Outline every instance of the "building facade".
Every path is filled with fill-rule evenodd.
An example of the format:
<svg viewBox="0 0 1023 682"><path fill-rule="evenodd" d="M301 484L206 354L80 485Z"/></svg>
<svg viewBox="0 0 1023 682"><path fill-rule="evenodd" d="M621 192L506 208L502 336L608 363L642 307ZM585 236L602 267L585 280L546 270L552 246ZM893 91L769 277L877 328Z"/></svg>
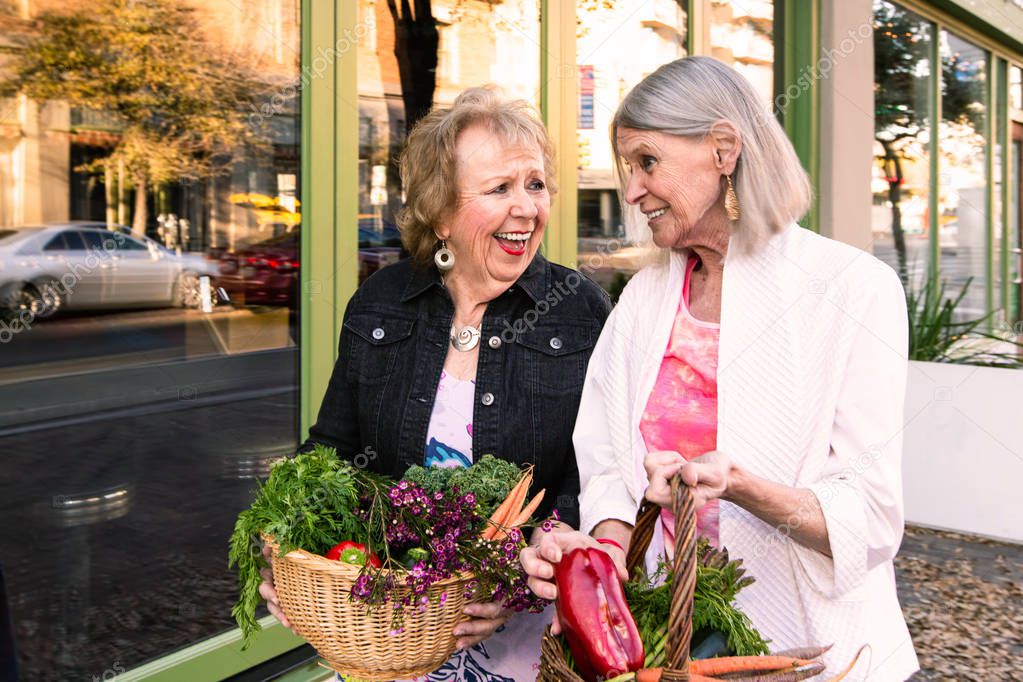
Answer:
<svg viewBox="0 0 1023 682"><path fill-rule="evenodd" d="M104 293L137 288L147 272L190 252L212 263L232 302L207 312L144 301L3 323L0 333L0 448L9 453L1 499L0 555L25 679L219 679L280 673L288 680L322 679L306 645L267 616L264 631L245 653L230 616L236 585L224 559L232 523L271 460L294 450L314 420L333 365L344 306L365 276L401 257L395 217L404 199L395 161L408 128L433 105L447 105L466 87L492 83L537 105L557 144L560 187L545 240L548 258L583 270L614 293L639 265L639 249L626 237L607 130L615 108L631 87L661 64L688 55L713 55L745 74L781 121L813 181L816 201L803 226L869 251L895 268L911 290L932 279L961 297L958 319L985 318L992 331L1020 334L1023 129L1023 3L1007 0L448 0L410 3L429 12L418 16L387 0L260 0L256 2L159 0L158 5L189 9L177 41L195 41L256 75L261 88L245 110L245 124L258 135L217 172L167 177L142 189L109 159L129 135L124 116L66 101L17 95L0 100L0 281L30 256L3 261L3 241L24 225L119 228L158 245L134 271L122 260L96 266ZM9 9L10 25L74 7L66 3L20 0ZM9 35L0 77L14 68L19 41ZM27 292L46 283L31 273L17 282ZM72 255L43 251L37 266Z"/></svg>

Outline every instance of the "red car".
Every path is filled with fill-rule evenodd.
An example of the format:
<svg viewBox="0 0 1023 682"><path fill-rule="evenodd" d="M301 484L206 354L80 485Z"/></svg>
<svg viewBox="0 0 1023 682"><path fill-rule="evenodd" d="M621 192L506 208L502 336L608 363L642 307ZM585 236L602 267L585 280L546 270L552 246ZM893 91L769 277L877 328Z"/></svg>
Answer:
<svg viewBox="0 0 1023 682"><path fill-rule="evenodd" d="M299 272L299 232L294 230L248 246L234 253L223 253L220 257L220 276L217 283L226 290L236 305L281 305L293 307L297 304L297 296Z"/></svg>

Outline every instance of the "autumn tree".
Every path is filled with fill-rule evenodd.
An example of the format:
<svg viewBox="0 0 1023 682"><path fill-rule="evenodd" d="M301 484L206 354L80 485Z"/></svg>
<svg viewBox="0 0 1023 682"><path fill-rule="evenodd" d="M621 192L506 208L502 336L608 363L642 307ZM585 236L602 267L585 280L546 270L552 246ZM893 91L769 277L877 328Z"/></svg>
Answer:
<svg viewBox="0 0 1023 682"><path fill-rule="evenodd" d="M80 169L97 173L123 167L129 185L136 190L132 231L145 233L147 190L162 184L204 178L227 170L233 155L240 147L265 144L261 132L252 128L246 116L266 94L267 87L248 66L223 51L205 36L193 8L179 0L95 0L67 3L59 10L44 12L18 26L13 33L18 47L11 55L6 78L0 84L2 94L22 93L35 100L60 100L74 107L101 111L117 120L119 134L110 154Z"/></svg>

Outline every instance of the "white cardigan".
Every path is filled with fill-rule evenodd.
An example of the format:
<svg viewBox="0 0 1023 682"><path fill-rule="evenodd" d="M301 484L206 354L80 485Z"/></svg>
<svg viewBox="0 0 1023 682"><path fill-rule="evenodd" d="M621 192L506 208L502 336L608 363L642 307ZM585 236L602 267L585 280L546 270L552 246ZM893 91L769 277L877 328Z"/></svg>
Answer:
<svg viewBox="0 0 1023 682"><path fill-rule="evenodd" d="M871 643L869 672L865 654L848 680L903 681L918 669L916 655L896 595L893 560L901 541L904 525L901 472L903 406L907 366L907 318L902 284L892 269L869 254L793 225L775 236L752 256L729 251L724 268L718 370L718 448L747 470L766 479L812 490L821 502L834 558L829 558L789 539L786 528L775 529L736 505L720 502L720 543L741 559L757 582L739 594L738 602L776 650L805 645L835 643L825 660L832 674L850 661L861 644ZM581 478L581 531L588 533L604 518L633 522L647 484L643 461L646 449L638 427L666 348L681 293L686 253L673 253L665 263L644 268L631 280L605 326L590 361L573 439ZM652 563L663 548L662 533L656 533L647 562Z"/></svg>

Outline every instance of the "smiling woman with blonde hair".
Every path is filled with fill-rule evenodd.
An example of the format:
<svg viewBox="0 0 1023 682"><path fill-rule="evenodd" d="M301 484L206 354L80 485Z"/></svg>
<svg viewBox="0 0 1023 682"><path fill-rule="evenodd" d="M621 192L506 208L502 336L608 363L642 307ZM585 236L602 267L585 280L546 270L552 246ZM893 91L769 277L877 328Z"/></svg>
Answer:
<svg viewBox="0 0 1023 682"><path fill-rule="evenodd" d="M747 81L731 68L708 57L690 57L666 64L638 84L621 103L613 121L613 139L622 181L622 199L642 216L639 228L665 256L633 277L605 326L591 359L574 436L581 481L581 533L550 534L521 554L536 593L553 598L552 566L570 546L600 546L622 565L636 513L644 498L662 506L662 522L647 556L648 570L673 547L669 481L679 472L696 499L698 533L742 560L757 582L739 594L738 601L775 650L810 644L835 644L825 659L832 670L850 660L861 645L871 644L870 663L861 663L848 678L883 682L907 679L918 666L896 595L892 562L902 538L901 439L906 372L907 319L902 285L893 270L865 252L805 230L795 223L810 206L810 185L784 132Z"/></svg>
<svg viewBox="0 0 1023 682"><path fill-rule="evenodd" d="M555 188L553 146L541 121L527 101L503 99L493 88L471 88L461 93L450 107L436 107L412 129L399 164L407 200L399 221L404 242L412 257L377 271L362 284L345 309L336 364L317 419L302 451L318 443L335 448L342 459L367 461L371 470L399 479L409 466L466 467L487 453L534 471L531 495L547 490L536 517L558 514L565 523L578 525L578 475L571 437L588 360L610 308L610 299L598 286L574 270L548 262L540 253ZM544 616L506 610L502 596L494 595L492 602L467 605L468 620L455 626L457 652L437 671L418 679L439 682L468 679L484 682L525 682L536 678ZM260 590L272 614L289 625L279 606L270 571L266 569Z"/></svg>

